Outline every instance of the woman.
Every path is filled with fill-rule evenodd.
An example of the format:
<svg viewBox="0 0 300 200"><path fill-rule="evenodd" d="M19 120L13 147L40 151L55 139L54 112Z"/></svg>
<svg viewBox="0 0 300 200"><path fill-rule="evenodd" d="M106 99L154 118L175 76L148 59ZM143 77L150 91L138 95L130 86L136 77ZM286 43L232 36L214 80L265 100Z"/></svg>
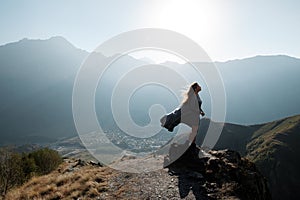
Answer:
<svg viewBox="0 0 300 200"><path fill-rule="evenodd" d="M199 115L204 116L205 114L201 108L202 102L198 94L201 90L201 86L196 82L195 82L190 85L188 89L184 95L184 98L181 105L181 122L186 124L192 128L192 132L189 136L189 142L193 144L195 144L195 139L198 131L199 121Z"/></svg>
<svg viewBox="0 0 300 200"><path fill-rule="evenodd" d="M196 82L192 83L184 94L183 100L179 108L172 112L164 116L160 120L162 126L166 128L170 131L173 131L174 127L180 123L184 123L191 127L192 131L188 137L184 144L172 143L169 149L169 154L165 158L164 163L164 167L168 166L175 161L183 154L190 156L194 159L198 159L199 157L200 148L195 143L198 130L199 122L200 121L199 116L200 115L204 116L205 114L201 108L202 102L198 94L201 90L200 85Z"/></svg>

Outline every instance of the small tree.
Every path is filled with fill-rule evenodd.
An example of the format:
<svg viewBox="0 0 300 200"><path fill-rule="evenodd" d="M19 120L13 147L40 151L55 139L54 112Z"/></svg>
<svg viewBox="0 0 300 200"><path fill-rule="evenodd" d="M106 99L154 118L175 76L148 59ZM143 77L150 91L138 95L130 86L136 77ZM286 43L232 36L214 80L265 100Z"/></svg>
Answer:
<svg viewBox="0 0 300 200"><path fill-rule="evenodd" d="M22 167L21 165L24 174L24 178L23 182L27 181L28 180L33 176L34 176L37 171L38 168L37 167L35 163L35 160L27 154L23 153L22 156Z"/></svg>
<svg viewBox="0 0 300 200"><path fill-rule="evenodd" d="M61 164L63 160L57 151L52 150L48 148L40 149L31 153L27 154L23 153L22 155L18 154L7 148L2 148L0 151L0 197L5 195L9 189L15 186L22 184L36 174L42 175L50 172L57 168L59 164Z"/></svg>
<svg viewBox="0 0 300 200"><path fill-rule="evenodd" d="M61 157L58 153L57 151L49 149L50 148L43 148L45 149L40 149L29 154L29 158L33 158L35 163L37 167L37 172L42 175L42 174L46 174L49 173L58 167L62 162L63 161Z"/></svg>
<svg viewBox="0 0 300 200"><path fill-rule="evenodd" d="M24 174L21 165L22 162L21 157L19 154L15 153L12 152L7 149L4 149L0 150L0 190L2 195L6 194L8 190L16 185L18 185L22 184L24 178Z"/></svg>

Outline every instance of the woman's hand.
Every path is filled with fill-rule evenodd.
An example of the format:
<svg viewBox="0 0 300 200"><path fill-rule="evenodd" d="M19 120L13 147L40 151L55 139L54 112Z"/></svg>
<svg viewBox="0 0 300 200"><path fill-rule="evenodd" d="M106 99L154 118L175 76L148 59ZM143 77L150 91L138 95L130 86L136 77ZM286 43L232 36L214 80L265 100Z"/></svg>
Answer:
<svg viewBox="0 0 300 200"><path fill-rule="evenodd" d="M204 116L206 114L202 111L200 111L201 116Z"/></svg>

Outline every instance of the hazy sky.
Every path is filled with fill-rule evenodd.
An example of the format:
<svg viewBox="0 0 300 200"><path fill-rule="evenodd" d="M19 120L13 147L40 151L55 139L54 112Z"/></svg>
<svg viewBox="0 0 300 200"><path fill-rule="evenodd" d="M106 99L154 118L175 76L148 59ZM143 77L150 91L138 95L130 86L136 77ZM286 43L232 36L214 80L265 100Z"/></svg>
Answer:
<svg viewBox="0 0 300 200"><path fill-rule="evenodd" d="M100 43L122 32L140 28L163 28L173 30L188 36L204 48L213 60L222 61L231 59L248 57L256 55L282 54L300 57L300 1L296 0L172 0L110 0L104 1L80 0L50 0L46 1L30 0L23 1L11 0L0 0L0 45L26 38L35 39L46 39L53 36L63 36L77 47L90 51L97 47Z"/></svg>

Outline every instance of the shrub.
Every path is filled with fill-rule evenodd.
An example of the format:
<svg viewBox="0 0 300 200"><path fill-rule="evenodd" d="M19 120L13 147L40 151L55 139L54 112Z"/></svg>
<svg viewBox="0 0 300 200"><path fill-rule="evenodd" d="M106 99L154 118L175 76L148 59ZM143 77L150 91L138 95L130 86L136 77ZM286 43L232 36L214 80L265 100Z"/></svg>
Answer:
<svg viewBox="0 0 300 200"><path fill-rule="evenodd" d="M0 151L0 198L5 195L10 188L17 186L23 183L28 180L35 175L41 175L49 173L58 167L63 161L61 157L57 151L46 148L40 149L32 152L28 154L24 153L21 155L12 151L11 149L6 148L2 148Z"/></svg>
<svg viewBox="0 0 300 200"><path fill-rule="evenodd" d="M14 153L6 149L4 150L0 150L0 196L1 194L5 195L8 190L16 185L19 185L23 183L23 179L24 175L21 165L22 160L20 155L16 153Z"/></svg>
<svg viewBox="0 0 300 200"><path fill-rule="evenodd" d="M37 168L36 172L40 174L41 175L49 173L58 167L62 162L63 161L61 157L58 153L57 151L47 148L43 148L45 149L40 149L33 152L29 154L29 159L33 158L35 164Z"/></svg>

